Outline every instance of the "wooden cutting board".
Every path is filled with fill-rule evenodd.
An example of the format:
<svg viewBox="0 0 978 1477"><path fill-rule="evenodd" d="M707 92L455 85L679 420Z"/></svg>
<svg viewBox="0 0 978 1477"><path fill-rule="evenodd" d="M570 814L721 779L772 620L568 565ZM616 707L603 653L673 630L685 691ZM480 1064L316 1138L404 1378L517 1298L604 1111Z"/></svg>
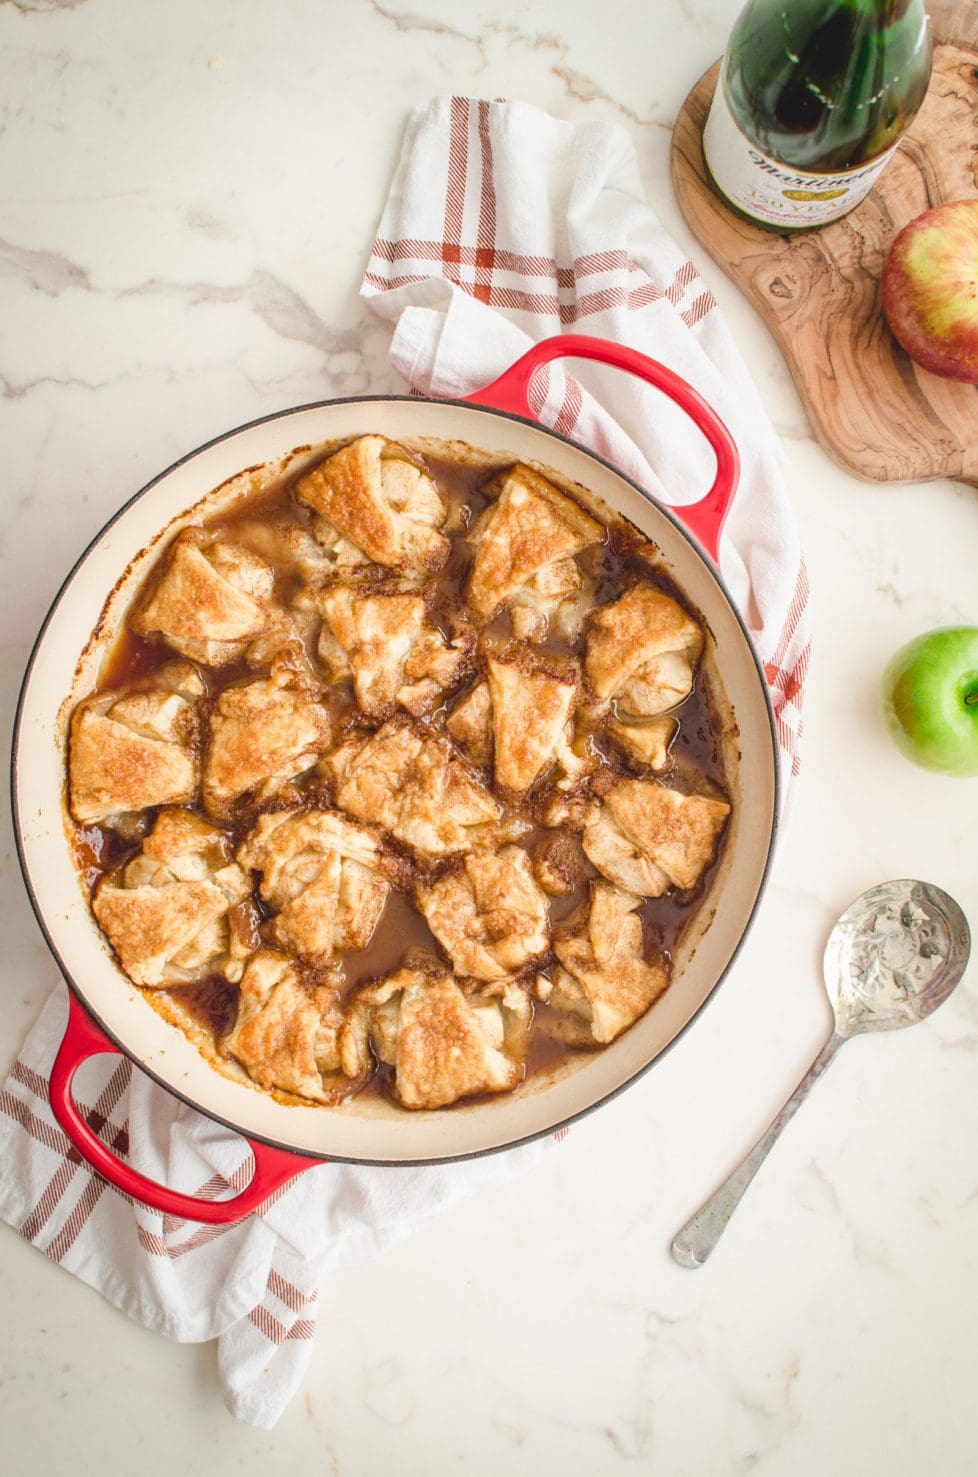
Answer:
<svg viewBox="0 0 978 1477"><path fill-rule="evenodd" d="M685 101L672 137L672 175L680 206L697 239L758 309L781 348L819 441L830 454L861 478L882 481L928 480L945 476L978 485L978 387L939 378L916 366L894 341L881 314L879 280L886 252L900 228L932 204L978 196L978 2L934 3L928 5L935 31L934 69L928 97L898 151L865 201L842 220L814 232L781 236L740 219L723 204L708 183L701 147L702 133L718 75L719 62L702 77Z"/></svg>

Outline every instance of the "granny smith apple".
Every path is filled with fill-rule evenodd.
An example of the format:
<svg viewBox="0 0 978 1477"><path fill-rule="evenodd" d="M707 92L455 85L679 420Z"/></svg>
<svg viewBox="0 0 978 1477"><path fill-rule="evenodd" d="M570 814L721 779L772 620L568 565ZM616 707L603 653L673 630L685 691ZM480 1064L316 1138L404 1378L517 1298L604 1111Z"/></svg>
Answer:
<svg viewBox="0 0 978 1477"><path fill-rule="evenodd" d="M895 238L885 262L882 279L882 306L893 334L912 359L935 374L967 382L978 382L978 199L953 202L930 209L910 222Z"/></svg>
<svg viewBox="0 0 978 1477"><path fill-rule="evenodd" d="M960 776L978 775L978 627L952 626L924 633L897 651L883 673L879 692L881 716L898 746L907 757L926 768Z"/></svg>

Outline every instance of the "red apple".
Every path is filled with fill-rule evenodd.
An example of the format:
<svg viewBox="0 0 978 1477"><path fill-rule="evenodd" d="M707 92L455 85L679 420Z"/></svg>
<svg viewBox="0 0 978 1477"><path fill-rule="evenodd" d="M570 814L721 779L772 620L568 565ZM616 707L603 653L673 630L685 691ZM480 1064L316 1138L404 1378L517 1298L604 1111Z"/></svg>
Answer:
<svg viewBox="0 0 978 1477"><path fill-rule="evenodd" d="M885 262L882 280L882 305L894 336L912 359L936 375L978 384L978 200L965 200L934 207L913 220L897 235Z"/></svg>

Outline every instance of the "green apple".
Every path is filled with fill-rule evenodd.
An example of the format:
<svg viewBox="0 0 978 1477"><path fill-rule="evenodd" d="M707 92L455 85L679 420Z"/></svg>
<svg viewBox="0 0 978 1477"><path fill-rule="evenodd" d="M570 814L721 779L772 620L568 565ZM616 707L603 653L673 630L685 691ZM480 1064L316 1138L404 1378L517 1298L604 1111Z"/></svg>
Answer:
<svg viewBox="0 0 978 1477"><path fill-rule="evenodd" d="M969 626L944 627L921 635L900 649L892 658L882 676L879 695L881 716L898 746L907 757L926 768L960 776L978 775L978 628Z"/></svg>

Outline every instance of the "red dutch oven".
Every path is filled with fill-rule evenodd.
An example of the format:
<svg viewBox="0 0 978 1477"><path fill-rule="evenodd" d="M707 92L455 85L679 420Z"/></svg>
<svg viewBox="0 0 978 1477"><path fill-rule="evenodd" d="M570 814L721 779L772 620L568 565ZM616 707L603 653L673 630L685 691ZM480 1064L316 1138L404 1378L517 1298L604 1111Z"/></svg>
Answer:
<svg viewBox="0 0 978 1477"><path fill-rule="evenodd" d="M727 428L698 393L668 368L631 349L583 336L560 336L538 344L489 387L461 402L399 396L326 401L276 414L229 432L176 463L133 497L92 541L57 594L33 649L20 696L13 752L13 803L20 862L37 919L69 986L70 1018L51 1076L50 1103L60 1125L87 1163L120 1191L173 1216L229 1224L258 1209L274 1191L310 1167L331 1160L386 1165L430 1163L496 1152L556 1130L633 1083L692 1021L728 969L747 931L762 892L772 854L778 809L777 743L766 683L747 631L716 569L720 533L736 489L739 457ZM706 898L676 949L673 983L650 1012L602 1052L576 1056L549 1077L531 1078L517 1093L438 1112L412 1114L372 1097L333 1108L287 1105L215 1070L180 1032L153 1011L120 969L92 917L68 846L64 788L65 743L71 708L93 686L103 655L165 536L226 506L241 493L314 459L322 445L370 432L415 444L464 443L494 459L526 461L565 484L587 488L594 507L626 517L658 546L663 566L702 617L708 635L702 669L722 718L725 767L734 809L723 854ZM596 360L642 378L677 403L709 442L717 461L713 484L700 502L671 511L600 457L537 423L528 396L534 373L561 356ZM223 1202L202 1200L159 1185L116 1156L94 1133L72 1100L72 1079L85 1059L104 1052L124 1053L160 1084L200 1112L246 1136L254 1155L254 1175L245 1189Z"/></svg>

